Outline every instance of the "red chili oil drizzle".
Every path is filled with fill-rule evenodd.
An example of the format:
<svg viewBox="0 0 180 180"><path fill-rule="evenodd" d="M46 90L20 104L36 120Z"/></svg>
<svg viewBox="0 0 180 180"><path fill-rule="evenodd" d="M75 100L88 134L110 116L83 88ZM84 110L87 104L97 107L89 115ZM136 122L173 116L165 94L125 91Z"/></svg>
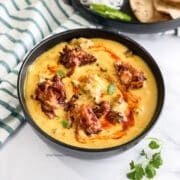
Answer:
<svg viewBox="0 0 180 180"><path fill-rule="evenodd" d="M123 122L123 128L124 130L129 128L130 127L134 126L135 124L134 115L132 110L131 109L129 116L128 117L128 121Z"/></svg>
<svg viewBox="0 0 180 180"><path fill-rule="evenodd" d="M117 61L121 61L120 57L113 52L109 49L101 45L97 45L92 47L93 48L98 48L98 51L100 51L99 47L100 48L104 48L102 49L101 50L106 52L109 53L112 58Z"/></svg>
<svg viewBox="0 0 180 180"><path fill-rule="evenodd" d="M48 64L47 69L52 73L56 73L57 69L57 66L49 66Z"/></svg>
<svg viewBox="0 0 180 180"><path fill-rule="evenodd" d="M128 120L127 121L123 121L122 123L123 129L122 127L122 131L119 132L125 131L129 130L127 129L135 125L134 114L133 116L133 111L130 111L130 113L128 117ZM104 119L101 121L101 125L102 129L109 129L110 128L117 123L119 122L114 122L114 123L107 120L108 119Z"/></svg>
<svg viewBox="0 0 180 180"><path fill-rule="evenodd" d="M104 118L101 122L101 125L102 129L108 129L112 127L114 125L112 123L105 119Z"/></svg>

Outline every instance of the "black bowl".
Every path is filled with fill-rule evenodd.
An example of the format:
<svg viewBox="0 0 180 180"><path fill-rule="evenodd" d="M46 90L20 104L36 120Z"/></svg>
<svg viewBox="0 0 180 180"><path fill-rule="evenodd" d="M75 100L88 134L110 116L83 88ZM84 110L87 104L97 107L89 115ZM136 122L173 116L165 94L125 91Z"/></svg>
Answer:
<svg viewBox="0 0 180 180"><path fill-rule="evenodd" d="M90 154L93 155L97 154L97 152L107 155L110 155L115 153L122 152L130 148L139 142L150 130L156 123L161 111L163 104L165 91L164 88L164 84L161 72L152 56L142 47L134 41L125 36L108 31L96 29L76 29L74 30L70 30L62 33L56 34L44 40L32 49L29 53L25 58L23 65L21 67L18 78L18 94L21 106L25 116L28 121L37 132L49 143L55 145L59 149L66 152L80 153L80 154L84 152L85 156ZM139 135L132 140L122 145L114 147L99 149L92 149L76 147L72 146L56 140L48 135L37 126L30 115L26 106L24 95L24 85L27 71L28 67L32 64L39 55L53 47L57 44L61 42L68 41L74 38L79 38L77 37L95 38L95 37L108 39L113 40L119 42L123 44L133 51L134 53L143 58L145 62L149 67L152 71L155 77L157 83L158 91L158 102L153 116L151 121L145 130Z"/></svg>
<svg viewBox="0 0 180 180"><path fill-rule="evenodd" d="M105 26L105 28L108 28L112 30L121 31L130 33L145 34L149 34L153 33L164 32L170 30L172 30L180 26L180 18L177 19L160 22L152 23L142 23L138 21L131 10L129 3L129 1L125 0L121 10L131 15L132 17L132 22L126 22L124 21L111 19L103 16L93 11L89 8L80 3L80 0L70 0L72 5L75 9L81 13L81 15L93 23Z"/></svg>

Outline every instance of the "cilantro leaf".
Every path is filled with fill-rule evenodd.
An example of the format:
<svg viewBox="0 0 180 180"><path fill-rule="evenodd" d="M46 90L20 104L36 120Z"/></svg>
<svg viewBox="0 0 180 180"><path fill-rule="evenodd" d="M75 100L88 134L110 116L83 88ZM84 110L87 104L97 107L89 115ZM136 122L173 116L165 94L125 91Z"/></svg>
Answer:
<svg viewBox="0 0 180 180"><path fill-rule="evenodd" d="M143 149L140 154L140 155L146 157L144 158L148 159L148 155L147 154L144 150L145 149Z"/></svg>
<svg viewBox="0 0 180 180"><path fill-rule="evenodd" d="M151 141L148 146L150 147L148 148L154 149L158 149L160 146L157 141L153 140L151 140Z"/></svg>
<svg viewBox="0 0 180 180"><path fill-rule="evenodd" d="M113 84L109 84L107 88L107 92L110 96L111 95L116 91L116 86Z"/></svg>
<svg viewBox="0 0 180 180"><path fill-rule="evenodd" d="M131 171L133 172L129 172L127 175L127 178L133 180L135 180L135 171Z"/></svg>
<svg viewBox="0 0 180 180"><path fill-rule="evenodd" d="M158 169L163 163L163 160L162 160L160 152L153 154L152 158L150 162L150 164L154 167Z"/></svg>
<svg viewBox="0 0 180 180"><path fill-rule="evenodd" d="M127 175L128 178L132 180L141 180L143 178L144 174L144 170L142 166L142 164L139 164L135 165L133 161L130 163L130 168L134 169L134 171L129 172Z"/></svg>
<svg viewBox="0 0 180 180"><path fill-rule="evenodd" d="M65 72L61 70L58 70L57 73L58 75L62 77L62 78L66 76Z"/></svg>
<svg viewBox="0 0 180 180"><path fill-rule="evenodd" d="M67 120L63 120L62 122L61 120L62 125L64 128L68 128L69 124Z"/></svg>
<svg viewBox="0 0 180 180"><path fill-rule="evenodd" d="M135 166L134 161L131 161L129 165L130 165L130 168L131 170L135 168Z"/></svg>
<svg viewBox="0 0 180 180"><path fill-rule="evenodd" d="M137 164L135 167L135 173L136 171L135 176L135 180L141 180L143 178L144 174L144 170L142 166L142 164Z"/></svg>
<svg viewBox="0 0 180 180"><path fill-rule="evenodd" d="M151 178L152 178L156 175L156 171L154 167L150 164L147 164L146 168L145 169L146 177Z"/></svg>

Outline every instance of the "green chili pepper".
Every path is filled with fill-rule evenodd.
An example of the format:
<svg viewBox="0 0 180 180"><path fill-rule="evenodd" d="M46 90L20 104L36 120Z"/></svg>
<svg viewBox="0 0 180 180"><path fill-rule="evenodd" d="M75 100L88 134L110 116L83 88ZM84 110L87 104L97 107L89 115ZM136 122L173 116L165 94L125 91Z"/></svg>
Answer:
<svg viewBox="0 0 180 180"><path fill-rule="evenodd" d="M100 14L100 15L108 17L112 19L117 19L129 22L130 20L131 22L132 17L127 14L121 11L110 7L102 4L98 4L94 3L90 5L90 8L94 11Z"/></svg>

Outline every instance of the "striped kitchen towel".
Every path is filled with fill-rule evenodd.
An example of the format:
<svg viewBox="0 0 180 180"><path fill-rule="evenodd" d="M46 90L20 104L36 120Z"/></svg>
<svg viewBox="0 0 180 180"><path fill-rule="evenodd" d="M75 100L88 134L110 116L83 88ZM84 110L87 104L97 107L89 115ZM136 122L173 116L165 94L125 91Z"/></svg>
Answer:
<svg viewBox="0 0 180 180"><path fill-rule="evenodd" d="M8 137L14 133L17 129L25 120L20 107L17 95L17 91L16 86L17 82L18 72L24 57L27 52L32 49L33 46L49 35L60 32L70 29L82 27L93 27L93 25L88 22L80 16L74 11L72 7L65 2L65 0L0 0L0 144L3 144Z"/></svg>
<svg viewBox="0 0 180 180"><path fill-rule="evenodd" d="M88 27L92 25L85 20L76 13L71 6L68 5L62 0L0 0L0 144L3 144L5 141L25 120L20 107L17 95L17 91L16 86L17 82L18 72L24 57L27 52L32 49L33 46L49 35L55 33L70 29L82 27Z"/></svg>

